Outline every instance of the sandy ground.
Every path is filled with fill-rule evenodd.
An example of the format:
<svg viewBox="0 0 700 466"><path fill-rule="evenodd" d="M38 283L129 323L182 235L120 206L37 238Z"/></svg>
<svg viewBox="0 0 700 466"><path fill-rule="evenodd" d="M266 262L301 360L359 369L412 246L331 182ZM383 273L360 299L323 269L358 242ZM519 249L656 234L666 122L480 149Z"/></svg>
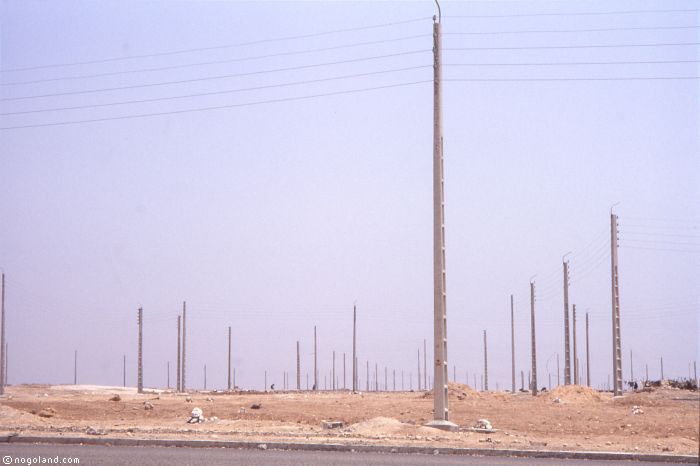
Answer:
<svg viewBox="0 0 700 466"><path fill-rule="evenodd" d="M665 388L647 392L630 393L618 398L580 386L561 387L537 396L496 392L476 392L464 385L450 385L451 420L460 426L460 432L445 432L422 426L432 419L432 394L420 392L375 392L352 394L346 391L330 392L219 393L197 392L186 394L152 390L140 395L132 388L89 386L58 386L25 385L8 387L5 397L0 398L0 434L81 436L92 427L92 434L138 438L172 438L360 444L375 444L516 449L584 450L697 455L700 420L700 397L698 392ZM469 431L478 419L488 419L498 432L485 434ZM208 421L200 424L186 424L193 407L202 408ZM323 429L322 420L343 421L344 428ZM633 406L639 406L644 413L633 415ZM147 400L154 409L143 408ZM252 404L261 404L260 409L251 409ZM119 394L120 401L109 400Z"/></svg>

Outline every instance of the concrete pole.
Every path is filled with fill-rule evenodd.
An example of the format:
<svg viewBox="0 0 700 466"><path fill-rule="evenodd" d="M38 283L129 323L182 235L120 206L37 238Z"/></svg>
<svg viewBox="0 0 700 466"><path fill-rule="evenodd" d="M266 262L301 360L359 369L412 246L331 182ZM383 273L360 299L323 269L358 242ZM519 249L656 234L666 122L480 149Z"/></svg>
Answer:
<svg viewBox="0 0 700 466"><path fill-rule="evenodd" d="M511 375L512 383L511 392L515 393L516 390L515 385L515 355L514 344L515 340L514 335L514 301L512 293L510 297L511 305Z"/></svg>
<svg viewBox="0 0 700 466"><path fill-rule="evenodd" d="M524 389L524 371L521 370L521 391L525 390Z"/></svg>
<svg viewBox="0 0 700 466"><path fill-rule="evenodd" d="M335 369L335 359L336 361L335 354L335 350L333 350L332 353L332 374L331 387L334 392L336 389L335 380L336 376Z"/></svg>
<svg viewBox="0 0 700 466"><path fill-rule="evenodd" d="M228 355L227 376L227 387L230 392L231 388L231 326L229 326L228 329Z"/></svg>
<svg viewBox="0 0 700 466"><path fill-rule="evenodd" d="M386 366L385 365L385 369L384 373L385 377L384 376L385 382L384 387L384 391L388 391L388 370Z"/></svg>
<svg viewBox="0 0 700 466"><path fill-rule="evenodd" d="M660 360L661 376L661 380L664 380L664 372L663 357L661 357Z"/></svg>
<svg viewBox="0 0 700 466"><path fill-rule="evenodd" d="M141 307L138 310L138 349L137 372L137 393L143 393L143 375L142 352L142 340L143 318L143 311Z"/></svg>
<svg viewBox="0 0 700 466"><path fill-rule="evenodd" d="M378 391L379 391L378 374L378 365L379 364L375 363L375 392Z"/></svg>
<svg viewBox="0 0 700 466"><path fill-rule="evenodd" d="M536 345L535 322L535 282L530 281L531 309L531 348L532 378L530 384L533 396L537 395L537 376L536 353Z"/></svg>
<svg viewBox="0 0 700 466"><path fill-rule="evenodd" d="M576 305L574 304L572 305L573 323L573 352L574 374L574 384L578 386L580 382L579 379L579 373L577 351L577 345L576 322Z"/></svg>
<svg viewBox="0 0 700 466"><path fill-rule="evenodd" d="M369 362L367 359L366 364L366 392L369 392L370 385L369 368Z"/></svg>
<svg viewBox="0 0 700 466"><path fill-rule="evenodd" d="M487 339L486 330L483 331L484 341L484 387L485 391L488 391L488 369L487 348Z"/></svg>
<svg viewBox="0 0 700 466"><path fill-rule="evenodd" d="M441 23L434 16L433 36L434 44L433 48L434 56L434 103L433 166L433 203L434 275L434 394L434 421L443 421L431 425L454 430L457 426L449 422L449 405L447 381L447 335L446 312L445 230L444 211L444 179L443 156L442 115L441 103L442 99L441 72Z"/></svg>
<svg viewBox="0 0 700 466"><path fill-rule="evenodd" d="M1 278L1 284L2 288L0 294L0 395L5 394L5 385L7 384L6 375L6 344L5 339L6 331L5 308L5 275L3 271Z"/></svg>
<svg viewBox="0 0 700 466"><path fill-rule="evenodd" d="M645 381L649 381L649 375L648 368L648 364L645 364Z"/></svg>
<svg viewBox="0 0 700 466"><path fill-rule="evenodd" d="M343 390L347 389L346 382L346 354L347 353L343 352Z"/></svg>
<svg viewBox="0 0 700 466"><path fill-rule="evenodd" d="M187 302L183 301L182 324L182 352L181 365L182 363L181 374L182 379L181 382L181 390L186 392L186 303Z"/></svg>
<svg viewBox="0 0 700 466"><path fill-rule="evenodd" d="M558 352L556 356L557 364L557 386L561 385L560 384L560 368L559 359L559 355Z"/></svg>
<svg viewBox="0 0 700 466"><path fill-rule="evenodd" d="M236 387L236 370L234 366L233 371L233 388L235 391Z"/></svg>
<svg viewBox="0 0 700 466"><path fill-rule="evenodd" d="M564 297L564 321L565 339L564 337L565 345L565 365L564 384L568 385L572 382L571 371L570 338L569 321L569 265L568 261L563 259L563 275Z"/></svg>
<svg viewBox="0 0 700 466"><path fill-rule="evenodd" d="M78 349L74 350L74 385L77 385L77 350Z"/></svg>
<svg viewBox="0 0 700 466"><path fill-rule="evenodd" d="M126 355L123 355L123 387L126 387Z"/></svg>
<svg viewBox="0 0 700 466"><path fill-rule="evenodd" d="M296 343L296 389L300 391L300 345L298 340Z"/></svg>
<svg viewBox="0 0 700 466"><path fill-rule="evenodd" d="M264 392L267 392L267 371L264 371Z"/></svg>
<svg viewBox="0 0 700 466"><path fill-rule="evenodd" d="M314 381L313 390L317 390L319 388L318 385L318 379L317 358L317 337L316 326L314 326L314 377Z"/></svg>
<svg viewBox="0 0 700 466"><path fill-rule="evenodd" d="M167 389L170 389L170 365L168 360L167 363Z"/></svg>
<svg viewBox="0 0 700 466"><path fill-rule="evenodd" d="M586 382L588 387L591 387L590 372L590 364L589 341L589 315L586 311Z"/></svg>
<svg viewBox="0 0 700 466"><path fill-rule="evenodd" d="M397 370L393 369L393 391L396 391L396 371Z"/></svg>
<svg viewBox="0 0 700 466"><path fill-rule="evenodd" d="M424 381L423 386L425 390L428 390L427 377L428 377L427 366L427 343L426 339L424 339L423 352L423 373Z"/></svg>
<svg viewBox="0 0 700 466"><path fill-rule="evenodd" d="M698 384L697 368L696 361L694 361L693 364L694 376L696 388L700 388L700 387Z"/></svg>
<svg viewBox="0 0 700 466"><path fill-rule="evenodd" d="M633 363L633 356L632 349L630 349L630 381L634 382Z"/></svg>
<svg viewBox="0 0 700 466"><path fill-rule="evenodd" d="M420 347L418 350L417 356L418 354L418 362L417 366L418 372L418 391L422 390L421 389L421 366L420 351Z"/></svg>
<svg viewBox="0 0 700 466"><path fill-rule="evenodd" d="M352 388L353 392L357 392L358 388L358 375L359 377L357 364L356 343L356 304L353 307L353 356L352 363L353 361L352 378L353 383Z"/></svg>
<svg viewBox="0 0 700 466"><path fill-rule="evenodd" d="M182 388L181 384L182 380L181 371L182 366L181 359L181 317L182 316L178 315L177 324L177 330L178 334L177 339L177 364L176 375L177 379L176 384L176 391L181 393Z"/></svg>
<svg viewBox="0 0 700 466"><path fill-rule="evenodd" d="M622 363L621 348L620 325L620 307L619 286L618 263L618 230L617 215L611 212L611 281L612 303L613 363L613 392L614 396L618 396L622 395Z"/></svg>

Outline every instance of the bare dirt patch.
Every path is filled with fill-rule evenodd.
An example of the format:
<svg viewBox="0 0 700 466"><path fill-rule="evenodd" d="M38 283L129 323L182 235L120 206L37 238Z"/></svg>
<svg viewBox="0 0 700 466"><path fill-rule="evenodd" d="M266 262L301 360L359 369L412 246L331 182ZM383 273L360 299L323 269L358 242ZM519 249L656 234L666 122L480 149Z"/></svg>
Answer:
<svg viewBox="0 0 700 466"><path fill-rule="evenodd" d="M79 386L70 388L33 385L7 387L7 396L0 398L0 432L64 436L85 435L89 428L111 437L172 438L362 444L373 444L492 448L615 451L698 455L700 399L697 392L667 388L625 395L621 399L580 386L561 387L533 398L528 393L476 392L467 385L449 386L450 419L462 427L460 432L445 432L423 426L432 419L433 396L422 392L376 392L352 394L346 391L326 392L236 392L230 393L192 392L185 394L156 390L141 394L115 387ZM484 434L468 431L480 419L488 419L499 432ZM206 419L204 423L186 424L194 407L202 408ZM323 429L323 420L343 422L344 428ZM632 406L639 406L644 414L633 414ZM40 417L42 411L51 413L51 417ZM153 409L145 409L144 402L149 402ZM251 409L252 404L260 404L260 409ZM120 401L111 401L118 393Z"/></svg>

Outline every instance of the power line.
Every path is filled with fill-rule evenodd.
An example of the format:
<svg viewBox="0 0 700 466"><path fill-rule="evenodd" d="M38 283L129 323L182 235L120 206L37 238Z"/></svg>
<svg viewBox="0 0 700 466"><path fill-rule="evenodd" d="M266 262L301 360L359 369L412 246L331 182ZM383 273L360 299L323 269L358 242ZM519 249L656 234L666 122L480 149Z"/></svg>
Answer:
<svg viewBox="0 0 700 466"><path fill-rule="evenodd" d="M364 26L340 29L306 34L264 39L238 43L185 49L128 56L106 58L84 61L71 62L5 69L0 72L13 72L69 66L84 65L128 60L172 55L205 51L240 47L282 41L301 39L321 36L339 33L360 31L364 30L388 27L422 21L430 19L426 17L400 21Z"/></svg>
<svg viewBox="0 0 700 466"><path fill-rule="evenodd" d="M617 48L640 47L654 47L677 46L691 46L700 45L700 42L685 42L681 43L664 43L642 44L603 44L581 45L544 46L491 47L468 47L444 48L444 50L453 51L466 51L489 50L524 50L547 49L574 49L597 48Z"/></svg>
<svg viewBox="0 0 700 466"><path fill-rule="evenodd" d="M120 105L135 104L174 100L181 99L234 93L300 85L362 77L427 68L431 68L431 65L419 66L393 69L348 75L337 76L307 80L266 85L217 91L190 94L155 98L141 99L95 104L61 107L0 113L0 116L39 113L106 107Z"/></svg>
<svg viewBox="0 0 700 466"><path fill-rule="evenodd" d="M590 32L602 32L625 31L650 30L672 30L695 29L699 28L700 26L696 25L689 26L669 26L635 27L596 28L580 29L551 29L529 30L492 31L451 32L442 33L445 35L488 35L511 34L545 33L567 33Z"/></svg>
<svg viewBox="0 0 700 466"><path fill-rule="evenodd" d="M420 50L403 52L350 59L296 66L255 71L251 72L240 73L210 76L180 80L123 86L56 93L6 98L0 99L0 101L12 101L61 96L74 95L122 90L188 83L256 75L277 72L290 71L342 64L352 63L422 53L431 51L430 50Z"/></svg>
<svg viewBox="0 0 700 466"><path fill-rule="evenodd" d="M68 125L131 119L189 113L251 106L274 103L304 100L322 97L332 96L364 92L376 90L401 87L431 82L433 80L416 81L364 88L294 97L273 99L243 103L226 105L203 107L173 111L149 113L112 117L78 120L65 121L52 123L36 124L0 127L0 130L8 130Z"/></svg>
<svg viewBox="0 0 700 466"><path fill-rule="evenodd" d="M164 66L112 72L89 74L25 81L18 81L6 83L0 83L0 86L8 86L32 84L69 80L114 76L146 72L164 71L169 70L211 65L241 62L262 59L296 55L341 49L401 41L430 36L429 34L421 34L419 35L405 36L399 38L360 42L335 46L301 50L254 56L220 60L191 63L185 64Z"/></svg>
<svg viewBox="0 0 700 466"><path fill-rule="evenodd" d="M459 82L531 82L570 81L633 81L656 80L696 80L700 79L700 76L681 76L677 77L611 77L595 78L591 77L581 78L502 78L488 78L480 79L476 78L470 79L445 79L442 81Z"/></svg>
<svg viewBox="0 0 700 466"><path fill-rule="evenodd" d="M553 16L587 16L610 15L633 14L671 13L681 13L698 12L698 9L661 9L657 10L624 10L600 12L572 12L568 13L564 12L538 13L524 13L493 15L448 15L442 17L444 18L499 18L522 17Z"/></svg>
<svg viewBox="0 0 700 466"><path fill-rule="evenodd" d="M665 60L643 61L619 61L597 62L537 62L515 63L486 63L482 62L478 63L447 63L442 65L447 66L558 66L581 65L616 65L657 64L673 64L700 63L700 60Z"/></svg>

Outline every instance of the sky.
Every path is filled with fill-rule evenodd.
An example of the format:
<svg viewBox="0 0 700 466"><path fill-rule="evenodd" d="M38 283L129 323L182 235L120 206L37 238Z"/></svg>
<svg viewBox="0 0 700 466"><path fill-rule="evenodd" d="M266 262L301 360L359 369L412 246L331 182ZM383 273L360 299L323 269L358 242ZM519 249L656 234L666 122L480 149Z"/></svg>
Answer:
<svg viewBox="0 0 700 466"><path fill-rule="evenodd" d="M203 388L205 364L208 388L227 388L227 329L230 325L237 386L262 390L265 379L281 388L284 371L295 386L296 342L300 341L302 389L313 374L313 331L318 331L319 386L329 385L333 350L341 387L343 353L347 359L346 385L350 385L353 304L357 303L360 385L365 386L367 362L383 376L385 367L416 389L417 354L426 338L430 362L433 330L432 199L432 54L433 2L22 1L0 1L0 267L6 276L6 329L9 383L73 383L74 350L78 351L78 383L121 385L123 356L127 362L127 385L136 384L137 308L144 311L144 385L159 388L175 384L177 316L187 301L187 387ZM689 1L545 1L442 2L443 78L448 354L449 377L478 386L483 369L483 331L487 331L489 388L511 388L510 295L514 296L517 386L530 369L530 280L535 280L538 381L542 387L564 370L562 257L570 251L570 302L577 307L577 347L581 368L585 368L585 313L589 313L591 384L604 387L612 370L610 210L619 215L619 260L623 378L659 377L661 357L666 377L687 377L699 355L700 315L700 91L698 2Z"/></svg>

